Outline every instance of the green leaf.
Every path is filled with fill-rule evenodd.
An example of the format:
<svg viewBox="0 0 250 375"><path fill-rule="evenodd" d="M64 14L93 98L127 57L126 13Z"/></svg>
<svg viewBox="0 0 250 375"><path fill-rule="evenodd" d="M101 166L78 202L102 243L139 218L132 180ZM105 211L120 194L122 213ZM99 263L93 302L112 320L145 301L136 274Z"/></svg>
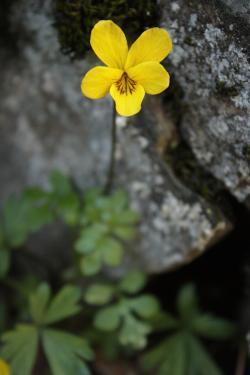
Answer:
<svg viewBox="0 0 250 375"><path fill-rule="evenodd" d="M134 238L136 233L136 229L133 227L121 225L116 225L113 229L113 234L117 236L119 238L126 241L126 240L130 240Z"/></svg>
<svg viewBox="0 0 250 375"><path fill-rule="evenodd" d="M121 225L127 226L136 224L139 220L140 217L138 212L135 211L131 209L126 209L125 211L119 212L115 215L115 221Z"/></svg>
<svg viewBox="0 0 250 375"><path fill-rule="evenodd" d="M107 231L107 227L105 225L101 224L95 224L86 228L81 232L80 236L76 242L75 245L75 250L79 253L83 254L87 254L97 249L98 242L100 242Z"/></svg>
<svg viewBox="0 0 250 375"><path fill-rule="evenodd" d="M76 225L78 220L79 210L80 206L80 202L78 196L74 193L72 192L68 194L68 195L60 197L53 195L53 199L56 206L56 210L59 216L63 216L62 217L66 224L70 226Z"/></svg>
<svg viewBox="0 0 250 375"><path fill-rule="evenodd" d="M149 318L156 314L159 310L160 306L158 301L154 296L150 295L141 295L141 296L131 299L130 305L131 307L140 317L145 318Z"/></svg>
<svg viewBox="0 0 250 375"><path fill-rule="evenodd" d="M121 244L116 240L112 238L105 238L100 244L98 247L98 251L101 252L104 263L112 267L119 266L121 263L123 255L123 248Z"/></svg>
<svg viewBox="0 0 250 375"><path fill-rule="evenodd" d="M4 207L3 213L4 217L4 231L7 241L10 246L15 247L19 246L26 240L27 232L26 224L24 219L26 211L26 203L23 201L15 197L13 197L8 199Z"/></svg>
<svg viewBox="0 0 250 375"><path fill-rule="evenodd" d="M117 305L113 305L115 306L112 306L100 309L95 316L94 321L94 323L95 327L101 330L107 331L111 331L116 329L119 325L121 318L119 308Z"/></svg>
<svg viewBox="0 0 250 375"><path fill-rule="evenodd" d="M122 328L119 334L119 340L122 345L126 346L130 346L135 349L141 349L145 347L147 343L147 335L151 332L151 328L149 324L140 321L134 317L130 314L125 317L125 319Z"/></svg>
<svg viewBox="0 0 250 375"><path fill-rule="evenodd" d="M54 191L61 195L66 195L72 191L72 189L70 179L59 171L58 170L54 170L50 175L50 182L52 186Z"/></svg>
<svg viewBox="0 0 250 375"><path fill-rule="evenodd" d="M37 230L46 224L51 222L54 218L52 213L48 204L43 202L42 203L34 202L33 197L30 201L30 196L24 192L21 196L17 197L12 197L8 199L4 207L3 217L4 219L4 232L8 245L12 247L17 247L22 245L26 240L29 234Z"/></svg>
<svg viewBox="0 0 250 375"><path fill-rule="evenodd" d="M122 291L127 293L129 294L133 294L138 292L145 287L147 279L145 274L143 272L137 271L132 271L128 273L127 273L125 277L121 280L119 287Z"/></svg>
<svg viewBox="0 0 250 375"><path fill-rule="evenodd" d="M31 203L44 202L48 200L49 194L48 192L43 190L42 188L38 187L34 186L36 187L26 188L28 189L24 190L23 195L24 198Z"/></svg>
<svg viewBox="0 0 250 375"><path fill-rule="evenodd" d="M77 287L68 285L62 288L58 293L53 299L49 305L44 318L44 323L49 324L57 322L69 317L76 315L81 309L79 304L81 296L81 290Z"/></svg>
<svg viewBox="0 0 250 375"><path fill-rule="evenodd" d="M190 374L207 375L222 375L222 372L203 346L200 341L190 334L188 337L188 344L190 359Z"/></svg>
<svg viewBox="0 0 250 375"><path fill-rule="evenodd" d="M49 286L47 283L43 283L38 286L38 287L36 291L31 295L29 301L31 314L33 321L39 324L42 323L44 318L45 314L49 301L51 295L51 291Z"/></svg>
<svg viewBox="0 0 250 375"><path fill-rule="evenodd" d="M160 331L177 329L181 326L180 325L179 321L172 316L172 315L167 312L160 311L154 315L150 320L151 325L152 324L154 331Z"/></svg>
<svg viewBox="0 0 250 375"><path fill-rule="evenodd" d="M202 336L206 338L217 339L226 339L232 336L235 332L235 326L231 323L223 319L207 314L203 314L194 318L191 326L194 332L195 333Z"/></svg>
<svg viewBox="0 0 250 375"><path fill-rule="evenodd" d="M88 288L86 293L85 295L85 299L87 303L97 305L102 305L108 303L112 299L114 291L114 286L106 284L93 284Z"/></svg>
<svg viewBox="0 0 250 375"><path fill-rule="evenodd" d="M178 333L173 335L161 343L155 348L145 354L142 359L142 363L144 371L157 370L157 375L188 375L188 348L185 334ZM192 375L196 375L196 373L192 373Z"/></svg>
<svg viewBox="0 0 250 375"><path fill-rule="evenodd" d="M32 371L35 361L37 353L38 347L38 332L35 326L29 325L19 325L14 331L6 332L2 337L3 345L2 355L11 365L12 375L20 375L20 369L22 375L31 375Z"/></svg>
<svg viewBox="0 0 250 375"><path fill-rule="evenodd" d="M195 286L191 284L188 284L181 288L181 289L177 297L177 308L181 318L185 321L187 321L191 319L199 313L198 302Z"/></svg>
<svg viewBox="0 0 250 375"><path fill-rule="evenodd" d="M128 197L125 191L121 190L117 190L110 198L111 204L114 209L118 212L122 211L123 209L127 207L128 203Z"/></svg>
<svg viewBox="0 0 250 375"><path fill-rule="evenodd" d="M102 263L101 260L101 254L97 253L99 252L94 252L83 257L80 263L80 269L84 276L90 276L94 275L100 271Z"/></svg>
<svg viewBox="0 0 250 375"><path fill-rule="evenodd" d="M93 353L88 344L87 341L71 334L56 330L46 329L42 335L42 339L43 347L53 375L90 375L90 372L85 364L85 360L93 360Z"/></svg>
<svg viewBox="0 0 250 375"><path fill-rule="evenodd" d="M11 256L10 250L2 248L0 248L0 280L4 278L7 274L9 270L10 266Z"/></svg>

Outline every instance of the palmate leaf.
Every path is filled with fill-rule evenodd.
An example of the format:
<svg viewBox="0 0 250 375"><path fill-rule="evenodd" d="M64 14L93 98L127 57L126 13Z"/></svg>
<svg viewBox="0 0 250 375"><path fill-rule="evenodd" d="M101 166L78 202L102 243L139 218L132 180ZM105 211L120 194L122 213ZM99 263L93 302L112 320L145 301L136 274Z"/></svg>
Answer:
<svg viewBox="0 0 250 375"><path fill-rule="evenodd" d="M180 318L186 321L190 320L191 319L199 313L198 300L196 291L195 286L191 284L188 284L181 288L181 289L177 297L177 307Z"/></svg>
<svg viewBox="0 0 250 375"><path fill-rule="evenodd" d="M59 321L74 315L78 313L81 309L79 303L81 296L81 292L80 288L73 286L68 285L62 288L55 297L54 297L49 305L47 310L45 314L44 321L45 324L51 324Z"/></svg>
<svg viewBox="0 0 250 375"><path fill-rule="evenodd" d="M164 331L177 329L180 327L180 323L178 319L174 318L170 313L163 311L159 311L158 313L153 316L150 320L151 323L153 327L154 331Z"/></svg>
<svg viewBox="0 0 250 375"><path fill-rule="evenodd" d="M44 316L50 299L51 293L50 287L47 283L43 283L38 286L38 287L36 291L30 296L29 302L30 306L30 310L33 321L39 324L43 322Z"/></svg>
<svg viewBox="0 0 250 375"><path fill-rule="evenodd" d="M153 349L145 354L142 359L142 365L145 371L156 370L157 375L188 375L187 371L188 365L188 355L187 351L186 338L185 334L180 333L176 333L165 340Z"/></svg>
<svg viewBox="0 0 250 375"><path fill-rule="evenodd" d="M214 361L210 356L206 349L203 346L199 339L196 338L192 335L188 335L187 342L189 354L189 366L190 370L188 375L222 375L222 372Z"/></svg>
<svg viewBox="0 0 250 375"><path fill-rule="evenodd" d="M5 333L2 337L2 341L4 345L3 349L1 353L2 357L6 359L11 365L11 374L14 375L31 375L32 370L36 358L38 347L38 333L37 328L32 325L18 325L16 330Z"/></svg>
<svg viewBox="0 0 250 375"><path fill-rule="evenodd" d="M145 354L142 359L142 365L145 371L156 370L157 375L222 375L221 371L201 343L199 339L189 333L183 332L179 332L169 337L153 349Z"/></svg>
<svg viewBox="0 0 250 375"><path fill-rule="evenodd" d="M225 320L226 319L219 318L209 314L200 314L192 320L191 327L194 333L201 336L206 338L217 339L226 339L232 336L235 332L235 328L233 324Z"/></svg>
<svg viewBox="0 0 250 375"><path fill-rule="evenodd" d="M46 329L42 335L42 342L45 353L52 371L53 375L89 375L90 373L85 363L86 360L93 360L93 353L88 344L85 340L76 336L58 330Z"/></svg>
<svg viewBox="0 0 250 375"><path fill-rule="evenodd" d="M104 237L99 239L95 247L93 242L89 238L86 242L86 237L82 236L76 243L75 249L79 252L86 254L82 258L80 264L80 269L83 274L87 276L93 275L99 272L103 264L111 267L115 267L120 265L123 255L124 250L122 245L119 241L115 239L110 236L102 236ZM95 224L91 229L97 227Z"/></svg>
<svg viewBox="0 0 250 375"><path fill-rule="evenodd" d="M131 314L127 314L122 325L122 327L119 333L119 340L122 345L130 347L136 349L142 349L146 346L147 342L147 335L151 332L151 328L150 324L147 323L136 318Z"/></svg>
<svg viewBox="0 0 250 375"><path fill-rule="evenodd" d="M46 325L51 324L72 316L78 313L81 309L79 304L81 297L81 293L80 288L74 286L68 285L64 286L57 294L56 296L51 299L51 290L48 284L42 282L38 287L34 293L30 297L29 304L30 302L30 310L33 321L39 324Z"/></svg>

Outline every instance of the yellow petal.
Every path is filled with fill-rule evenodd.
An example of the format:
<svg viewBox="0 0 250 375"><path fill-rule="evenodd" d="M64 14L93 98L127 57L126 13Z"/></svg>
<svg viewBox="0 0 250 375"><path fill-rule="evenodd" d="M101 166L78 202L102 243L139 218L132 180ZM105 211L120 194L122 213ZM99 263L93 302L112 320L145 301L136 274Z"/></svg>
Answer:
<svg viewBox="0 0 250 375"><path fill-rule="evenodd" d="M96 67L88 71L84 77L81 84L81 89L83 94L87 97L91 99L98 99L104 97L109 91L112 84L120 78L123 72L121 70L112 68L105 67Z"/></svg>
<svg viewBox="0 0 250 375"><path fill-rule="evenodd" d="M140 36L132 45L129 51L125 67L127 69L131 67L147 61L153 61L160 62L169 54L172 49L172 42L170 37L168 33L165 29L159 28L152 28L143 32Z"/></svg>
<svg viewBox="0 0 250 375"><path fill-rule="evenodd" d="M10 375L10 371L9 367L5 361L1 359L0 360L0 375Z"/></svg>
<svg viewBox="0 0 250 375"><path fill-rule="evenodd" d="M113 22L109 20L105 21L100 21L96 24L92 30L91 34L90 43L95 53L101 61L110 67L123 69L126 61L128 51L128 47L126 37L120 27Z"/></svg>
<svg viewBox="0 0 250 375"><path fill-rule="evenodd" d="M119 90L118 89L116 84L111 85L110 93L111 95L115 101L116 105L116 109L119 114L123 116L130 116L134 115L140 111L141 109L141 104L145 94L145 92L142 86L138 84L136 84L132 93L129 93L129 92L121 94Z"/></svg>
<svg viewBox="0 0 250 375"><path fill-rule="evenodd" d="M168 73L160 63L154 62L145 62L130 68L126 71L129 77L137 82L142 85L146 93L153 95L161 93L163 91L169 86L170 78Z"/></svg>

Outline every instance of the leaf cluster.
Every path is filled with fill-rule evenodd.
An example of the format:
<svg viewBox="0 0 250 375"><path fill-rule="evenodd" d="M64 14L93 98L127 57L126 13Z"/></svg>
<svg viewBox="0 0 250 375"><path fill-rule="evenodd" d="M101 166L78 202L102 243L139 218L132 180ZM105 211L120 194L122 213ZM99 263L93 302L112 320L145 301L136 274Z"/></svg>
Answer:
<svg viewBox="0 0 250 375"><path fill-rule="evenodd" d="M149 294L140 294L135 296L145 286L146 278L144 274L138 271L131 271L117 283L110 284L106 283L98 284L92 284L88 289L85 295L85 301L91 305L103 306L97 312L94 317L94 327L105 332L117 332L118 340L120 345L134 349L141 349L145 347L147 343L147 336L152 331L152 327L149 321L159 310L159 304L156 298Z"/></svg>
<svg viewBox="0 0 250 375"><path fill-rule="evenodd" d="M0 338L4 345L0 355L11 363L12 375L20 375L20 369L22 369L22 375L31 375L37 358L39 353L39 346L41 345L53 375L76 375L74 374L88 375L89 371L85 361L93 360L93 353L86 339L84 339L67 332L52 328L49 326L76 315L81 311L80 301L81 297L81 293L80 289L74 286L64 286L53 298L51 295L51 290L48 284L42 283L30 297L30 311L31 323L24 324L20 324L12 331L6 333Z"/></svg>
<svg viewBox="0 0 250 375"><path fill-rule="evenodd" d="M75 192L69 179L58 171L51 173L50 180L51 189L47 191L39 187L28 188L17 196L11 196L4 205L2 215L0 222L0 279L6 276L9 269L11 261L11 250L20 248L27 240L30 234L35 232L59 218L61 218L69 225L76 225L80 206L80 200L78 196Z"/></svg>
<svg viewBox="0 0 250 375"><path fill-rule="evenodd" d="M176 304L179 317L175 318L171 314L164 312L159 314L156 318L154 324L155 331L173 331L162 342L152 349L147 352L143 357L142 364L145 371L156 369L158 375L222 375L221 371L209 354L199 338L203 338L217 340L227 339L233 335L235 331L233 324L223 319L210 314L204 313L199 309L197 294L194 286L190 284L183 287L178 294Z"/></svg>
<svg viewBox="0 0 250 375"><path fill-rule="evenodd" d="M118 191L110 196L106 196L99 190L92 189L84 196L84 209L80 218L80 233L75 245L75 250L81 256L80 266L81 272L85 275L89 276L98 273L103 265L112 267L119 266L122 260L126 241L133 239L136 233L136 225L139 219L138 213L130 209L128 203L128 198L124 191Z"/></svg>

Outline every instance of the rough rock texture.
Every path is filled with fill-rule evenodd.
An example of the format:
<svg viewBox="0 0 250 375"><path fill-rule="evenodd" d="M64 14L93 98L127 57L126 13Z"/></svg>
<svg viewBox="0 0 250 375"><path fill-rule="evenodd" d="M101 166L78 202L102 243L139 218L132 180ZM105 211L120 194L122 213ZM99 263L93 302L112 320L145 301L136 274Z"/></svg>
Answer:
<svg viewBox="0 0 250 375"><path fill-rule="evenodd" d="M17 40L16 49L3 50L0 55L1 63L0 137L1 141L0 150L0 197L1 201L13 192L18 191L28 184L46 184L48 174L51 169L58 168L72 175L81 188L103 184L107 168L110 148L111 100L90 101L82 98L79 87L82 76L95 60L71 62L69 58L61 54L51 14L50 1L21 0L12 17L12 30ZM147 128L139 116L136 120L137 125L130 123L126 126L126 120L117 118L119 144L117 150L117 184L128 190L131 198L131 204L143 214L138 241L133 247L133 255L150 272L158 272L175 267L188 261L205 250L213 242L217 240L230 229L230 225L218 208L212 205L183 185L165 164L158 150L158 137L162 123L166 124L164 114L155 106L156 117L152 114ZM179 76L182 72L180 62L186 50L176 44L176 52L172 56ZM202 149L197 146L197 156L204 154L206 161L213 150ZM165 133L166 139L171 136L174 127L170 120ZM192 116L193 122L189 134L196 137L195 128L198 124ZM212 26L207 36L214 40L214 30ZM198 91L198 87L190 85L189 91ZM224 127L217 127L221 133L226 126L224 122ZM244 109L239 108L239 118ZM185 75L181 78L185 84ZM209 77L205 74L204 81Z"/></svg>
<svg viewBox="0 0 250 375"><path fill-rule="evenodd" d="M249 60L250 8L249 2L244 0L238 1L231 0L202 2L198 0L177 0L173 2L162 0L158 5L163 8L162 17L162 26L166 27L173 36L174 48L168 60L172 63L171 71L173 75L173 85L177 82L183 93L179 108L181 120L181 133L190 146L199 162L219 180L223 182L229 191L241 202L248 203L250 194L250 64Z"/></svg>

